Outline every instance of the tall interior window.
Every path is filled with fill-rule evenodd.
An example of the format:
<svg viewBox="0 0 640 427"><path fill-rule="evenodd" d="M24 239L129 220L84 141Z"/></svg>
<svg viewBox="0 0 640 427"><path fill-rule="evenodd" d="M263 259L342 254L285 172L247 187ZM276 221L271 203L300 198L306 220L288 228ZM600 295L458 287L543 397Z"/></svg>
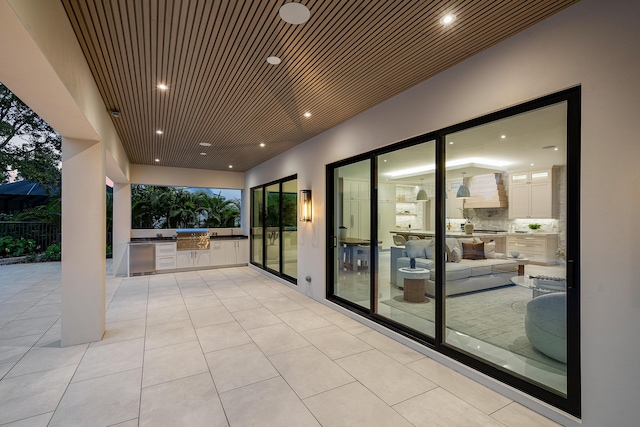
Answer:
<svg viewBox="0 0 640 427"><path fill-rule="evenodd" d="M328 181L327 290L328 299L426 344L445 354L578 416L580 412L579 305L579 167L580 91L579 87L533 101L327 166Z"/></svg>
<svg viewBox="0 0 640 427"><path fill-rule="evenodd" d="M297 220L298 204L297 177L289 177L284 179L251 189L252 198L251 203L251 263L295 283L297 278Z"/></svg>

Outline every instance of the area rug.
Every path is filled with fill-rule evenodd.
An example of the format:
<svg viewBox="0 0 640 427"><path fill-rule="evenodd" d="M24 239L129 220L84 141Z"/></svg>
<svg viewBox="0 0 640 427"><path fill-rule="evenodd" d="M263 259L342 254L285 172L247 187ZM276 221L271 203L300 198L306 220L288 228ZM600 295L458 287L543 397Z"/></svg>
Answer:
<svg viewBox="0 0 640 427"><path fill-rule="evenodd" d="M496 289L450 297L445 300L446 318L446 324L449 328L520 355L561 369L564 366L534 349L526 336L524 325L527 304L532 298L531 290L523 287L512 286ZM435 316L435 305L433 299L428 303L407 303L402 300L402 295L398 295L381 303L424 319L433 320Z"/></svg>

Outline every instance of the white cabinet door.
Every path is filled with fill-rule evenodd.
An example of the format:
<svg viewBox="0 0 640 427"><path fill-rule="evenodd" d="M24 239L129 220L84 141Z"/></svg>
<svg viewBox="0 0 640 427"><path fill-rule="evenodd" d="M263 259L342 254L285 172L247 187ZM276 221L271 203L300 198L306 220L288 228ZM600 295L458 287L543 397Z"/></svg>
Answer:
<svg viewBox="0 0 640 427"><path fill-rule="evenodd" d="M176 260L177 269L178 268L185 268L192 267L193 265L192 252L190 251L177 251Z"/></svg>
<svg viewBox="0 0 640 427"><path fill-rule="evenodd" d="M220 266L225 265L226 259L225 260L226 244L225 246L226 241L220 240L212 240L210 248L210 266Z"/></svg>
<svg viewBox="0 0 640 427"><path fill-rule="evenodd" d="M529 214L530 196L529 185L512 185L509 190L509 218L529 218Z"/></svg>
<svg viewBox="0 0 640 427"><path fill-rule="evenodd" d="M238 243L238 249L236 263L239 264L247 264L249 261L248 240L240 240L236 242Z"/></svg>
<svg viewBox="0 0 640 427"><path fill-rule="evenodd" d="M552 218L552 188L550 182L543 182L541 183L533 183L529 185L530 191L530 217L535 218Z"/></svg>
<svg viewBox="0 0 640 427"><path fill-rule="evenodd" d="M233 240L228 240L230 241L225 241L225 265L232 265L236 264L237 256L237 241Z"/></svg>
<svg viewBox="0 0 640 427"><path fill-rule="evenodd" d="M206 250L195 250L197 251L193 251L193 263L194 267L208 267L210 264L210 251Z"/></svg>
<svg viewBox="0 0 640 427"><path fill-rule="evenodd" d="M356 228L358 231L358 236L353 236L365 239L370 239L370 224L371 226L370 218L371 216L370 201L366 201L359 201L360 204L358 212L358 223Z"/></svg>
<svg viewBox="0 0 640 427"><path fill-rule="evenodd" d="M156 270L158 271L174 269L176 268L176 256L159 256L161 257L156 257Z"/></svg>

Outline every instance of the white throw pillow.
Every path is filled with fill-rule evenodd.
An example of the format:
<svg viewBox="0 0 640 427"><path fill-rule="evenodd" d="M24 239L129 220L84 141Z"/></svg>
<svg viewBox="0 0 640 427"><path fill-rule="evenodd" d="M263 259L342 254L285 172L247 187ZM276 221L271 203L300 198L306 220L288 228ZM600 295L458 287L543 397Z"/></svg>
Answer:
<svg viewBox="0 0 640 427"><path fill-rule="evenodd" d="M461 252L459 248L456 247L451 250L451 262L459 263L461 261L462 257L462 256Z"/></svg>

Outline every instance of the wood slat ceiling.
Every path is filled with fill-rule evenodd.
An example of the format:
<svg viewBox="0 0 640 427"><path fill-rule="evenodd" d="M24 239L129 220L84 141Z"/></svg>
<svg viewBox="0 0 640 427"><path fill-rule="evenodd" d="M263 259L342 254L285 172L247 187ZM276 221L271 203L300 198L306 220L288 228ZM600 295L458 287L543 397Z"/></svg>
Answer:
<svg viewBox="0 0 640 427"><path fill-rule="evenodd" d="M281 20L277 11L286 0L62 0L107 108L120 110L122 116L112 119L131 163L217 170L247 170L387 99L577 2L573 0L446 1L390 0L301 0L311 11L310 21L300 25L291 25ZM438 22L449 11L458 17L454 23L445 27ZM282 64L270 65L265 59L272 55L280 57ZM168 92L156 89L158 83L169 84ZM200 142L211 143L210 147L199 147ZM308 119L303 116L307 110L313 114Z"/></svg>

